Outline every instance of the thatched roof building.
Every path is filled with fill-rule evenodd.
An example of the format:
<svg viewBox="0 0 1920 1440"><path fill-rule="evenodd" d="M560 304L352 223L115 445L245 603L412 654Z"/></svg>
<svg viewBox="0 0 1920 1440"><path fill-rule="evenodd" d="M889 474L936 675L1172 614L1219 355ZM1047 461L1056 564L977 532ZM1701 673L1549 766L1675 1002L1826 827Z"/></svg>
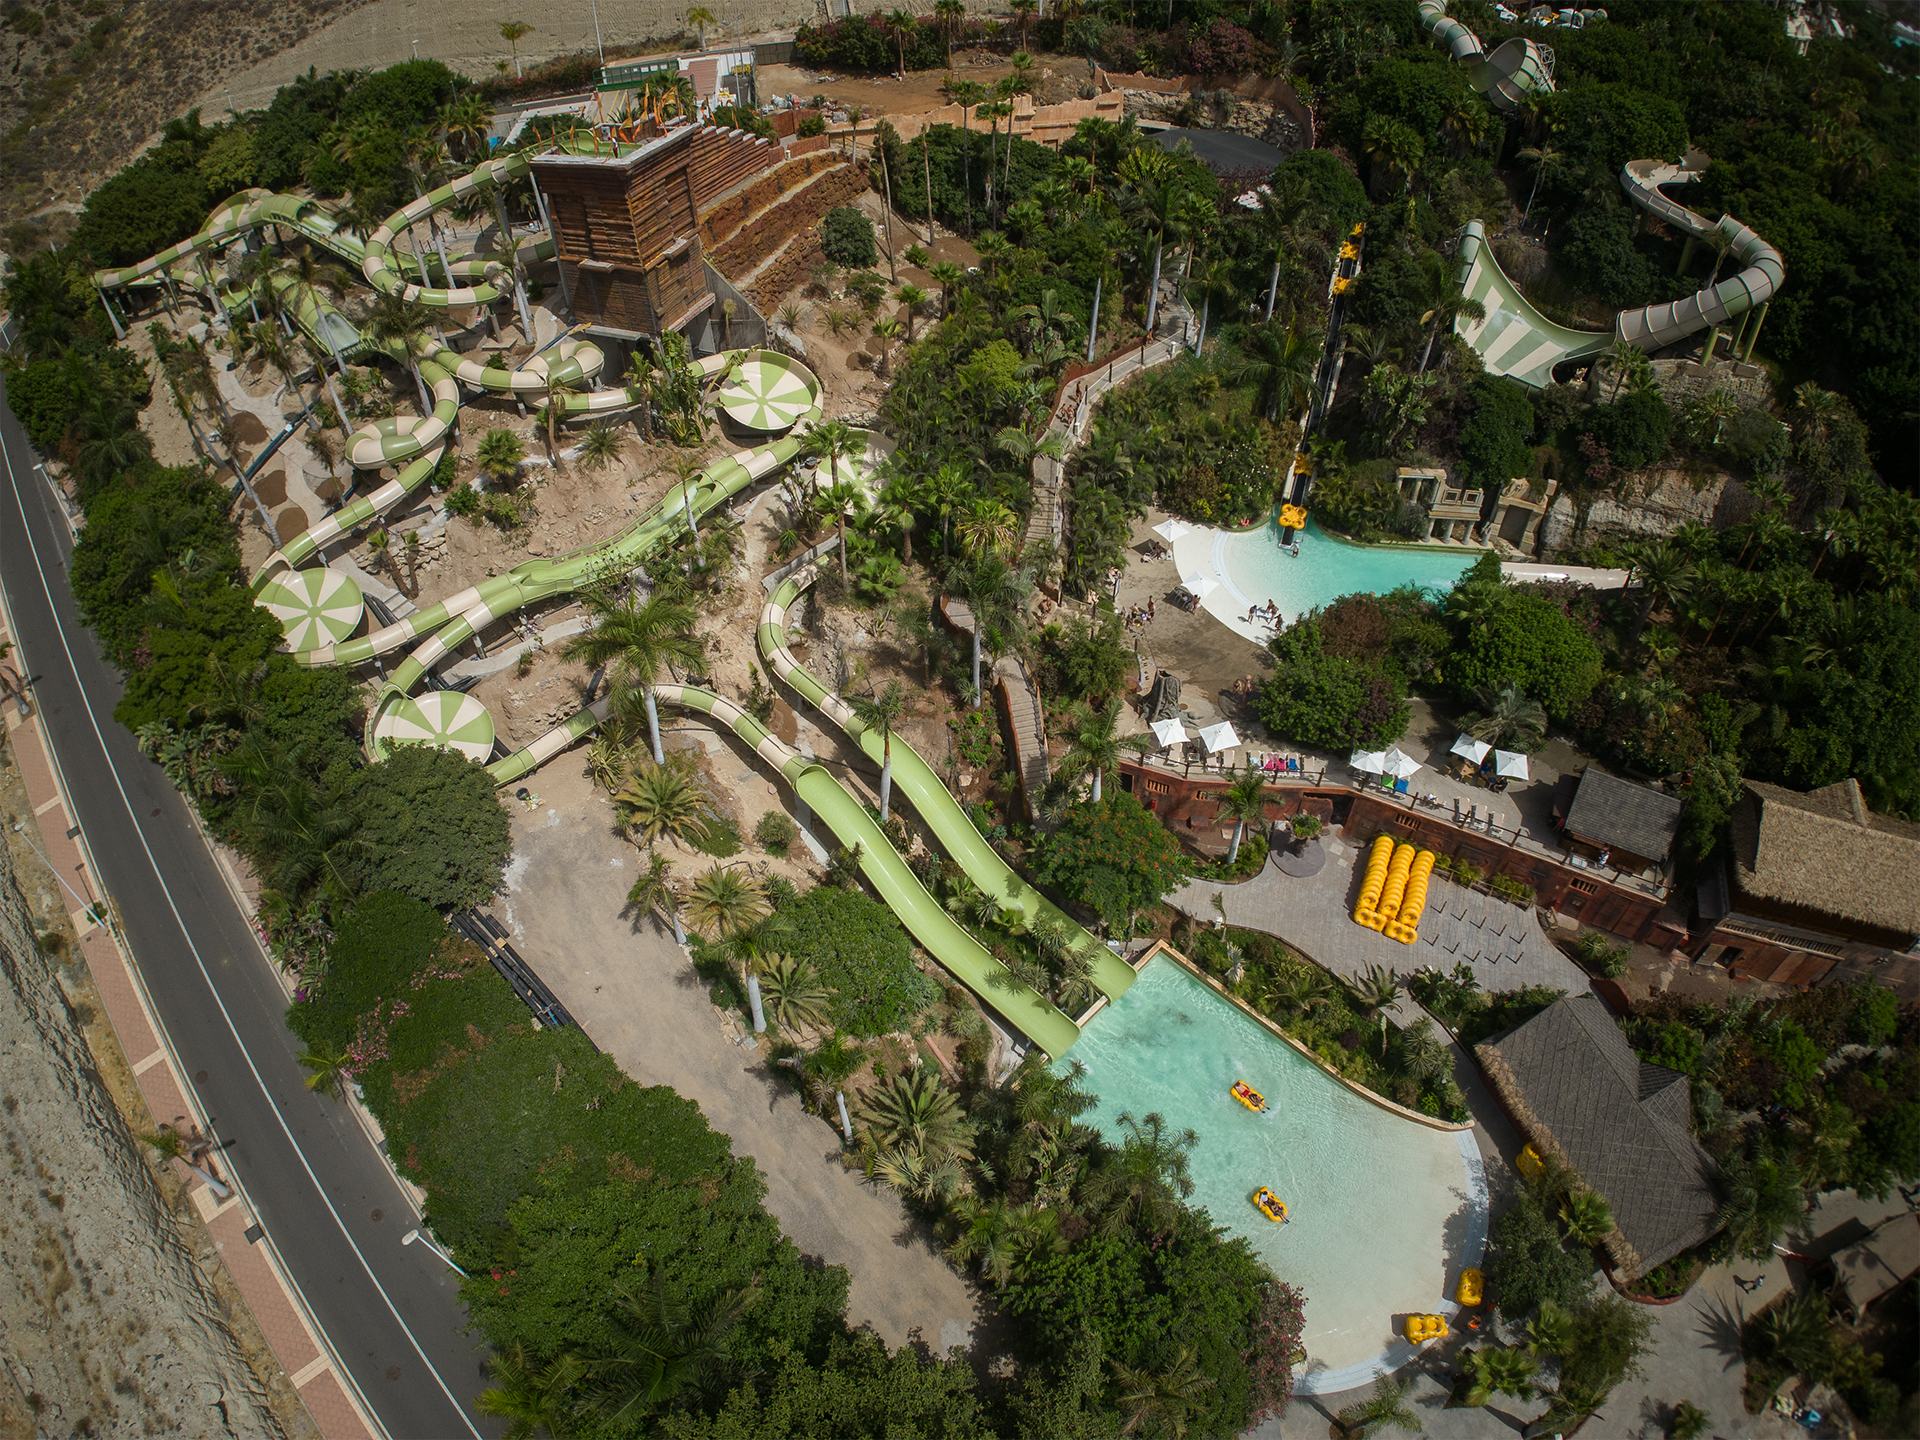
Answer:
<svg viewBox="0 0 1920 1440"><path fill-rule="evenodd" d="M1805 794L1750 780L1746 782L1748 794L1731 817L1733 909L1899 949L1920 934L1920 887L1912 882L1920 867L1920 826L1873 813L1866 806L1857 781L1850 779Z"/></svg>
<svg viewBox="0 0 1920 1440"><path fill-rule="evenodd" d="M1712 1184L1713 1162L1690 1133L1690 1087L1685 1075L1640 1060L1600 1000L1584 995L1564 998L1533 1019L1478 1046L1476 1054L1504 1105L1535 1148L1566 1163L1607 1200L1617 1228L1604 1244L1625 1277L1636 1276L1708 1238L1718 1227L1718 1199Z"/></svg>

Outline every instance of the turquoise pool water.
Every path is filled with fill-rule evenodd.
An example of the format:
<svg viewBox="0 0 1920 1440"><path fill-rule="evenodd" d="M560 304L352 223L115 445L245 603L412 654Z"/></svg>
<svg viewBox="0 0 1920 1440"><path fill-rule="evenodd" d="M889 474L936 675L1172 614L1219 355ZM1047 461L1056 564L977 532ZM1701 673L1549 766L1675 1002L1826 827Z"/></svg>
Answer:
<svg viewBox="0 0 1920 1440"><path fill-rule="evenodd" d="M1176 1131L1191 1127L1201 1136L1190 1157L1194 1204L1250 1243L1279 1277L1306 1293L1307 1390L1336 1391L1403 1362L1412 1352L1394 1339L1396 1315L1446 1311L1461 1269L1479 1262L1485 1244L1486 1191L1470 1132L1436 1131L1383 1110L1338 1083L1171 959L1152 960L1124 996L1095 1015L1068 1058L1086 1065L1086 1087L1100 1099L1088 1119L1116 1139L1118 1113L1161 1113ZM1252 1208L1250 1193L1264 1183L1288 1204L1291 1220L1276 1226ZM1244 1079L1267 1098L1269 1110L1255 1115L1228 1094L1235 1079Z"/></svg>
<svg viewBox="0 0 1920 1440"><path fill-rule="evenodd" d="M1449 589L1477 555L1398 547L1363 547L1336 539L1308 521L1298 558L1280 548L1277 525L1239 534L1216 534L1211 557L1228 593L1238 602L1238 614L1243 617L1250 605L1274 600L1290 623L1300 615L1350 593L1385 593L1410 583L1433 589Z"/></svg>

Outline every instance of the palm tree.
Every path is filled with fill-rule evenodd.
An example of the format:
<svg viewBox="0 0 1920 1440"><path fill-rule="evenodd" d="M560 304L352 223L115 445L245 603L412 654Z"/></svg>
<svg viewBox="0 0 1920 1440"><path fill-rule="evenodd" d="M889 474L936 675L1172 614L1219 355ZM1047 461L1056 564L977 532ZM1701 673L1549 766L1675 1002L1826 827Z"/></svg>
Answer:
<svg viewBox="0 0 1920 1440"><path fill-rule="evenodd" d="M1545 143L1518 150L1518 158L1531 164L1534 169L1534 176L1529 198L1522 217L1523 225L1528 218L1541 181L1548 170L1558 168L1563 158L1561 153Z"/></svg>
<svg viewBox="0 0 1920 1440"><path fill-rule="evenodd" d="M905 1075L892 1075L866 1092L855 1111L867 1129L871 1142L882 1151L903 1151L964 1159L972 1155L972 1130L953 1092L944 1089L932 1067L922 1066Z"/></svg>
<svg viewBox="0 0 1920 1440"><path fill-rule="evenodd" d="M1229 867L1235 864L1248 822L1259 822L1264 816L1266 799L1263 775L1249 761L1244 770L1218 798L1220 814L1234 818L1235 827L1228 863Z"/></svg>
<svg viewBox="0 0 1920 1440"><path fill-rule="evenodd" d="M900 74L904 77L906 73L905 46L909 38L917 32L918 22L912 12L901 9L896 9L884 16L884 22L896 45Z"/></svg>
<svg viewBox="0 0 1920 1440"><path fill-rule="evenodd" d="M725 940L757 926L767 913L766 901L759 887L741 870L715 865L694 882L688 893L687 921L694 931L711 940Z"/></svg>
<svg viewBox="0 0 1920 1440"><path fill-rule="evenodd" d="M602 422L591 425L583 438L581 464L586 470L597 470L620 458L622 449L620 434L611 425Z"/></svg>
<svg viewBox="0 0 1920 1440"><path fill-rule="evenodd" d="M963 0L937 0L933 8L936 18L942 29L946 44L947 66L951 69L951 56L954 43L964 19L965 11Z"/></svg>
<svg viewBox="0 0 1920 1440"><path fill-rule="evenodd" d="M1496 1394L1524 1400L1532 1398L1535 1388L1531 1382L1538 1369L1537 1359L1524 1348L1516 1347L1490 1346L1466 1351L1464 1355L1466 1387L1459 1403L1467 1407L1485 1406Z"/></svg>
<svg viewBox="0 0 1920 1440"><path fill-rule="evenodd" d="M914 320L920 313L926 302L928 297L925 291L914 285L908 284L900 287L896 294L896 299L903 308L905 319L905 340L909 346L914 342Z"/></svg>
<svg viewBox="0 0 1920 1440"><path fill-rule="evenodd" d="M1119 1403L1129 1416L1120 1433L1132 1434L1145 1422L1152 1422L1155 1433L1171 1435L1176 1440L1182 1440L1187 1433L1189 1412L1216 1383L1215 1378L1201 1372L1197 1358L1197 1346L1179 1345L1171 1362L1161 1370L1151 1372L1114 1363L1115 1380L1119 1390Z"/></svg>
<svg viewBox="0 0 1920 1440"><path fill-rule="evenodd" d="M839 537L839 561L843 585L848 582L845 514L864 493L853 487L842 490L838 466L840 462L862 452L865 440L854 427L840 419L814 424L803 439L804 453L815 460L826 462L831 483L828 488L836 498L828 503L836 506Z"/></svg>
<svg viewBox="0 0 1920 1440"><path fill-rule="evenodd" d="M636 393L636 410L643 444L651 444L653 384L657 368L652 358L644 352L637 349L630 356L627 374L628 388Z"/></svg>
<svg viewBox="0 0 1920 1440"><path fill-rule="evenodd" d="M477 467L491 479L503 485L516 479L525 454L521 440L513 431L503 428L487 430L476 450Z"/></svg>
<svg viewBox="0 0 1920 1440"><path fill-rule="evenodd" d="M130 401L114 395L94 396L81 412L78 428L81 436L77 459L84 499L152 456L151 442L139 426L137 410ZM263 526L271 533L263 505L255 498ZM236 460L234 468L237 475L242 470Z"/></svg>
<svg viewBox="0 0 1920 1440"><path fill-rule="evenodd" d="M330 1096L336 1095L344 1082L350 1081L352 1075L347 1054L328 1042L317 1042L304 1050L297 1061L311 1072L303 1082L309 1092Z"/></svg>
<svg viewBox="0 0 1920 1440"><path fill-rule="evenodd" d="M883 763L880 794L880 820L884 824L888 821L891 783L891 737L893 727L905 711L907 697L904 684L894 679L883 690L870 697L850 697L849 702L857 722L863 731L879 730L883 746Z"/></svg>
<svg viewBox="0 0 1920 1440"><path fill-rule="evenodd" d="M736 923L730 933L725 933L725 947L729 954L740 962L747 992L754 1034L764 1033L765 1028L764 1007L758 978L783 939L791 932L790 922L783 916L763 910L758 919L745 923ZM700 894L700 883L712 880L715 893L727 912L737 920L747 914L752 902L761 895L751 882L739 881L735 871L715 867L695 888L696 897Z"/></svg>
<svg viewBox="0 0 1920 1440"><path fill-rule="evenodd" d="M696 778L681 765L643 764L626 784L612 796L619 825L628 832L639 831L640 843L650 848L664 835L681 842L691 842L706 838L711 800Z"/></svg>
<svg viewBox="0 0 1920 1440"><path fill-rule="evenodd" d="M1388 1427L1417 1433L1421 1428L1419 1417L1405 1401L1412 1382L1384 1375L1377 1379L1372 1394L1366 1399L1342 1409L1334 1419L1334 1427L1345 1440L1366 1440Z"/></svg>
<svg viewBox="0 0 1920 1440"><path fill-rule="evenodd" d="M1569 1233L1579 1243L1592 1246L1602 1243L1614 1230L1615 1222L1604 1196L1592 1189L1569 1193L1562 1203L1560 1215L1567 1225Z"/></svg>
<svg viewBox="0 0 1920 1440"><path fill-rule="evenodd" d="M1394 969L1373 965L1357 977L1342 977L1344 984L1367 1016L1379 1015L1383 1053L1385 1048L1386 1010L1393 1005L1403 987L1403 982Z"/></svg>
<svg viewBox="0 0 1920 1440"><path fill-rule="evenodd" d="M655 765L665 765L653 685L661 669L671 663L690 668L704 656L704 643L692 632L699 615L691 605L657 591L643 601L634 595L612 600L590 595L586 603L596 622L593 628L569 640L561 653L567 659L610 668L610 711L631 721L636 697L644 706Z"/></svg>
<svg viewBox="0 0 1920 1440"><path fill-rule="evenodd" d="M341 268L321 260L310 245L303 244L291 248L285 260L278 264L268 278L270 292L276 277L291 281L289 289L295 314L309 308L312 315L311 330L317 334L339 373L344 374L345 366L321 300L323 293L338 302L346 294L347 278ZM318 368L343 428L351 428L332 379L322 363Z"/></svg>
<svg viewBox="0 0 1920 1440"><path fill-rule="evenodd" d="M757 1288L719 1292L698 1306L668 1299L664 1274L658 1272L648 1294L637 1295L623 1285L616 1289L616 1305L610 1321L614 1342L589 1363L599 1411L615 1433L640 1433L646 1417L667 1404L686 1385L698 1386L733 1369L726 1344L730 1331L761 1294Z"/></svg>
<svg viewBox="0 0 1920 1440"><path fill-rule="evenodd" d="M1403 190L1410 195L1412 179L1424 156L1425 142L1417 131L1403 122L1386 115L1376 113L1367 119L1362 142L1368 157L1376 163L1402 174Z"/></svg>
<svg viewBox="0 0 1920 1440"><path fill-rule="evenodd" d="M1141 1121L1125 1111L1116 1118L1124 1136L1119 1150L1110 1153L1102 1167L1089 1175L1085 1188L1090 1208L1103 1214L1107 1230L1116 1234L1132 1229L1158 1235L1167 1234L1178 1221L1182 1201L1195 1189L1189 1166L1189 1153L1199 1140L1192 1128L1174 1134L1161 1113L1148 1113Z"/></svg>
<svg viewBox="0 0 1920 1440"><path fill-rule="evenodd" d="M1020 534L1018 517L1006 506L993 498L982 496L971 501L960 521L958 530L969 554L977 558L991 554L1003 556L1013 547Z"/></svg>
<svg viewBox="0 0 1920 1440"><path fill-rule="evenodd" d="M1151 747L1153 743L1149 736L1120 736L1117 729L1121 706L1121 699L1114 695L1099 710L1081 704L1071 711L1069 748L1059 761L1058 773L1067 785L1091 774L1091 801L1097 805L1102 799L1104 774L1117 768L1123 753L1137 753Z"/></svg>
<svg viewBox="0 0 1920 1440"><path fill-rule="evenodd" d="M829 1005L835 991L824 985L816 968L786 956L775 956L764 966L761 978L763 1000L781 1029L791 1031L803 1026L824 1028L829 1018Z"/></svg>
<svg viewBox="0 0 1920 1440"><path fill-rule="evenodd" d="M942 304L942 316L952 314L954 292L964 280L965 272L956 262L942 261L932 266L928 272L933 280L941 286Z"/></svg>
<svg viewBox="0 0 1920 1440"><path fill-rule="evenodd" d="M1247 329L1239 340L1240 356L1228 359L1228 376L1234 384L1254 383L1258 389L1259 400L1269 421L1274 420L1282 403L1291 414L1303 410L1310 398L1324 338L1320 331L1299 331L1270 322Z"/></svg>
<svg viewBox="0 0 1920 1440"><path fill-rule="evenodd" d="M558 469L559 461L557 449L557 426L565 407L562 399L574 389L573 382L549 373L545 378L545 402L540 411L540 422L544 425L549 459Z"/></svg>
<svg viewBox="0 0 1920 1440"><path fill-rule="evenodd" d="M656 853L649 853L647 869L628 892L627 904L636 908L665 915L670 922L677 944L685 945L686 937L680 915L679 897L670 879L671 864Z"/></svg>
<svg viewBox="0 0 1920 1440"><path fill-rule="evenodd" d="M419 351L427 341L429 318L425 308L396 294L383 294L373 304L366 328L374 338L401 352L407 369L415 380L423 414L430 414L433 408L431 399L418 368Z"/></svg>
<svg viewBox="0 0 1920 1440"><path fill-rule="evenodd" d="M961 142L963 165L963 188L965 196L967 228L970 235L973 228L971 205L970 159L972 134L968 122L969 109L980 104L987 96L986 88L977 82L966 80L948 80L944 87L950 99L962 109Z"/></svg>
<svg viewBox="0 0 1920 1440"><path fill-rule="evenodd" d="M1460 316L1476 321L1485 319L1486 313L1483 303L1466 295L1457 282L1450 262L1436 252L1428 251L1421 256L1419 295L1426 308L1421 320L1430 320L1431 324L1416 374L1425 372L1432 348L1442 327L1449 326Z"/></svg>
<svg viewBox="0 0 1920 1440"><path fill-rule="evenodd" d="M1587 1418L1597 1413L1609 1397L1606 1389L1578 1380L1563 1377L1557 1389L1547 1393L1549 1409L1529 1424L1523 1434L1523 1440L1530 1440L1545 1435L1570 1433Z"/></svg>
<svg viewBox="0 0 1920 1440"><path fill-rule="evenodd" d="M1752 1258L1765 1258L1788 1228L1800 1222L1806 1212L1806 1200L1797 1174L1789 1162L1769 1155L1752 1160L1736 1156L1725 1163L1720 1179L1722 1202L1719 1218L1736 1253Z"/></svg>
<svg viewBox="0 0 1920 1440"><path fill-rule="evenodd" d="M900 320L892 316L883 316L872 323L871 332L880 343L878 371L883 378L890 376L890 346L904 334L904 328Z"/></svg>
<svg viewBox="0 0 1920 1440"><path fill-rule="evenodd" d="M1330 1002L1333 995L1333 980L1316 966L1301 965L1284 969L1259 998L1262 1005L1271 1010L1277 1010L1288 1016L1310 1015L1314 1010Z"/></svg>
<svg viewBox="0 0 1920 1440"><path fill-rule="evenodd" d="M333 895L350 900L358 892L340 868L343 857L357 845L358 818L349 808L324 803L307 782L296 778L295 783L278 786L255 797L253 818L268 853L274 857L260 878L271 888L293 896L303 891L317 879Z"/></svg>
<svg viewBox="0 0 1920 1440"><path fill-rule="evenodd" d="M967 563L956 565L949 571L946 582L949 590L958 590L966 600L973 620L971 670L975 709L981 704L981 671L982 633L989 629L1009 638L1016 638L1022 628L1029 582L1027 573L1010 565L999 552L990 550Z"/></svg>
<svg viewBox="0 0 1920 1440"><path fill-rule="evenodd" d="M562 1435L571 1405L567 1394L586 1375L586 1365L576 1358L563 1353L543 1367L535 1364L523 1341L516 1340L484 1363L493 1385L479 1396L474 1406L483 1414L509 1421L505 1440L528 1440L542 1432L551 1438Z"/></svg>
<svg viewBox="0 0 1920 1440"><path fill-rule="evenodd" d="M1476 712L1463 722L1466 732L1475 739L1497 747L1530 750L1536 748L1544 738L1547 716L1543 706L1523 693L1513 680L1502 680L1497 689L1480 688L1475 691Z"/></svg>
<svg viewBox="0 0 1920 1440"><path fill-rule="evenodd" d="M517 41L533 31L534 27L521 21L507 21L499 23L499 30L503 39L507 40L512 48L513 61L517 79L524 78L517 50Z"/></svg>

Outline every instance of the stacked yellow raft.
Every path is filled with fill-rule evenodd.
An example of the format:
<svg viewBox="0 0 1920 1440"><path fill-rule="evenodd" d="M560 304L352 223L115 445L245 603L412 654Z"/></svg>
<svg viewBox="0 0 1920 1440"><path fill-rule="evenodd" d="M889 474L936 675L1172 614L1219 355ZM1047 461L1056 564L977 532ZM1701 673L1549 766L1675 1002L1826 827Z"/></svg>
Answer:
<svg viewBox="0 0 1920 1440"><path fill-rule="evenodd" d="M1369 858L1360 896L1353 913L1354 922L1383 933L1404 944L1412 944L1418 937L1418 922L1424 912L1435 854L1406 843L1396 844L1390 836L1377 837Z"/></svg>

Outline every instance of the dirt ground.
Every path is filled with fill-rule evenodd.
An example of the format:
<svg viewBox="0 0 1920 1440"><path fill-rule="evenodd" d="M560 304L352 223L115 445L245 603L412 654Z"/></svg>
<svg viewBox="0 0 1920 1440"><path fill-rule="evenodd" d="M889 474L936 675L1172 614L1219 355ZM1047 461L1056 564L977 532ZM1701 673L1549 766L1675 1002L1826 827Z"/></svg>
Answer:
<svg viewBox="0 0 1920 1440"><path fill-rule="evenodd" d="M768 1182L766 1205L804 1253L849 1269L849 1322L871 1324L891 1347L918 1336L938 1351L971 1344L981 1315L973 1291L940 1255L935 1239L908 1215L893 1192L842 1166L838 1136L820 1118L808 1114L759 1049L741 1045L739 1027L715 1007L684 953L652 919L623 912L625 894L637 871L636 851L606 841L609 805L573 765L564 759L542 773L543 805L514 816L514 859L499 910L512 929L516 946L598 1044L642 1084L666 1084L699 1103L710 1125L730 1136L735 1154L751 1157ZM713 862L701 857L678 865L685 876ZM733 750L721 766L754 764Z"/></svg>
<svg viewBox="0 0 1920 1440"><path fill-rule="evenodd" d="M964 49L954 52L952 70L913 71L903 76L848 75L829 70L815 70L801 64L776 64L763 67L759 78L762 96L793 94L803 102L821 94L838 107L859 107L863 116L922 113L951 103L944 90L949 79L967 79L989 86L1014 72L1007 55L992 50ZM1091 83L1089 68L1084 58L1031 50L1035 60L1033 96L1036 105L1082 98L1082 87Z"/></svg>

